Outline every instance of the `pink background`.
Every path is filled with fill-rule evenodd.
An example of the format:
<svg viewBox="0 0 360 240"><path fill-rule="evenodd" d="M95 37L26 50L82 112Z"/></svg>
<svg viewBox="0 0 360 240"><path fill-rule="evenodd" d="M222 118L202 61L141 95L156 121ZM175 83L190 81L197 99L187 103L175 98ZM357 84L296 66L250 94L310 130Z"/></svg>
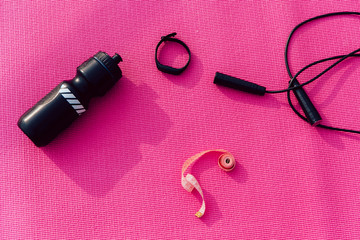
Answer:
<svg viewBox="0 0 360 240"><path fill-rule="evenodd" d="M256 96L216 86L212 83L216 70L266 86L270 90L286 88L288 79L284 63L284 48L289 33L295 25L308 18L330 12L359 10L360 4L355 1L282 1L218 1L131 2L122 1L1 1L0 6L0 147L0 238L5 239L105 239L116 238L213 239L296 238L309 239L360 238L360 185L359 136L314 128L297 117L288 106L285 94ZM74 77L76 67L99 50L112 54L118 52L125 61L120 64L124 76L106 96L93 100L87 112L46 148L38 148L15 126L19 117L60 82ZM360 59L350 59L306 88L326 123L334 126L360 129L359 115ZM290 52L291 68L295 71L313 61L330 56L349 53L359 47L360 17L346 16L323 20L305 27L296 34ZM200 195L187 193L180 185L180 172L183 162L194 153L213 148L224 148L235 155L238 165L234 172L224 173L217 167L215 155L208 155L193 167L192 172L202 184L207 204L207 211L201 220L193 216L200 206ZM174 31L178 33L177 37L187 43L193 54L189 68L180 76L165 75L155 68L154 51L160 37ZM159 55L164 62L180 65L186 60L185 51L170 42ZM328 63L309 69L298 79L302 82L322 70Z"/></svg>

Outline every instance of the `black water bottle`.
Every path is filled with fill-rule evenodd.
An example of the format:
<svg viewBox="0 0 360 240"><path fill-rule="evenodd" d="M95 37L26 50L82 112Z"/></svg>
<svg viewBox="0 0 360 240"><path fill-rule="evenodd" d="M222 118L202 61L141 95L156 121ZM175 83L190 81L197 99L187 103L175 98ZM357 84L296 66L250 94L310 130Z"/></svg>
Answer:
<svg viewBox="0 0 360 240"><path fill-rule="evenodd" d="M121 78L122 73L118 65L122 60L120 56L116 53L112 58L104 52L98 52L97 54L86 61L77 68L76 76L71 80L63 81L48 94L30 109L21 116L18 122L19 127L33 142L37 146L45 146L82 114L88 109L89 101L92 97L102 96Z"/></svg>

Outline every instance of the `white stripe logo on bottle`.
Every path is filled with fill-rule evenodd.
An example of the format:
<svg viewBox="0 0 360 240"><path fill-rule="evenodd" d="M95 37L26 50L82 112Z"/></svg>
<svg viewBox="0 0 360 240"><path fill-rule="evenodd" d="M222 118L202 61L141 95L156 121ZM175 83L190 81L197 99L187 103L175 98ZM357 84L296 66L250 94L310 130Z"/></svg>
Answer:
<svg viewBox="0 0 360 240"><path fill-rule="evenodd" d="M60 89L59 92L67 101L78 114L79 115L80 115L87 110L83 107L83 106L79 101L67 87L63 84Z"/></svg>

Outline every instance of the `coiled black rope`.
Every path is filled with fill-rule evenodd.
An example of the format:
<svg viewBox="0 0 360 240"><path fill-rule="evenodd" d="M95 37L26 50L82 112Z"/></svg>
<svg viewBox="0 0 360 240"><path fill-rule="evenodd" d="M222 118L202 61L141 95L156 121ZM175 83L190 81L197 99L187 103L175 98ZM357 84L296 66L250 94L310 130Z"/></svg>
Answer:
<svg viewBox="0 0 360 240"><path fill-rule="evenodd" d="M335 13L330 13L314 17L304 21L297 25L291 32L288 38L285 49L285 63L288 74L290 78L289 86L287 89L272 91L267 90L266 93L278 93L287 92L287 96L288 102L293 111L303 120L309 122L307 118L298 111L295 108L291 100L290 95L290 91L298 89L314 81L320 77L334 67L346 59L350 57L360 57L360 54L356 54L360 52L360 48L353 51L346 55L342 55L331 57L316 61L304 67L293 76L289 66L288 57L288 51L291 39L294 33L302 26L307 23L311 22L315 20L333 16L344 15L360 15L360 12L333 12ZM320 73L311 79L299 85L294 86L293 82L302 72L311 67L317 64L328 61L334 60L338 59L337 61L328 67ZM360 134L360 131L353 130L341 128L333 127L321 124L316 125L316 126L327 129L339 131L355 133Z"/></svg>

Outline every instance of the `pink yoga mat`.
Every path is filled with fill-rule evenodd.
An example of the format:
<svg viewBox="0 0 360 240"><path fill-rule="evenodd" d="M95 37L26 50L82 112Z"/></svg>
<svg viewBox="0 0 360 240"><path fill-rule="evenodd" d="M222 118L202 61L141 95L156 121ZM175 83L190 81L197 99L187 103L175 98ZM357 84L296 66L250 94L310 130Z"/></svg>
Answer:
<svg viewBox="0 0 360 240"><path fill-rule="evenodd" d="M322 14L339 11L359 11L360 4L354 1L74 1L1 1L0 9L0 239L360 239L360 169L359 152L360 136L312 127L294 114L287 103L286 94L268 95L261 97L214 85L212 81L217 71L260 84L271 90L286 88L289 79L285 69L284 50L287 37L294 26L304 20ZM38 148L23 134L16 124L20 116L59 83L74 77L77 66L100 50L113 54L117 51L125 61L120 64L124 76L107 95L93 100L88 111L46 147ZM348 59L305 89L323 117L323 124L360 130L359 116L360 59ZM293 72L321 58L350 53L359 47L360 16L342 16L311 23L295 34L290 50L290 64ZM161 37L173 32L188 45L192 53L192 60L187 70L179 77L158 72L154 61L155 47ZM181 187L181 167L186 158L207 149L225 149L235 156L237 163L233 172L222 172L217 165L217 155L206 155L194 165L191 172L201 184L206 202L206 214L200 219L193 216L202 203L198 193L189 193ZM169 43L161 50L160 58L163 62L180 66L186 61L186 52L179 46ZM306 71L298 80L303 83L330 64L324 63Z"/></svg>

